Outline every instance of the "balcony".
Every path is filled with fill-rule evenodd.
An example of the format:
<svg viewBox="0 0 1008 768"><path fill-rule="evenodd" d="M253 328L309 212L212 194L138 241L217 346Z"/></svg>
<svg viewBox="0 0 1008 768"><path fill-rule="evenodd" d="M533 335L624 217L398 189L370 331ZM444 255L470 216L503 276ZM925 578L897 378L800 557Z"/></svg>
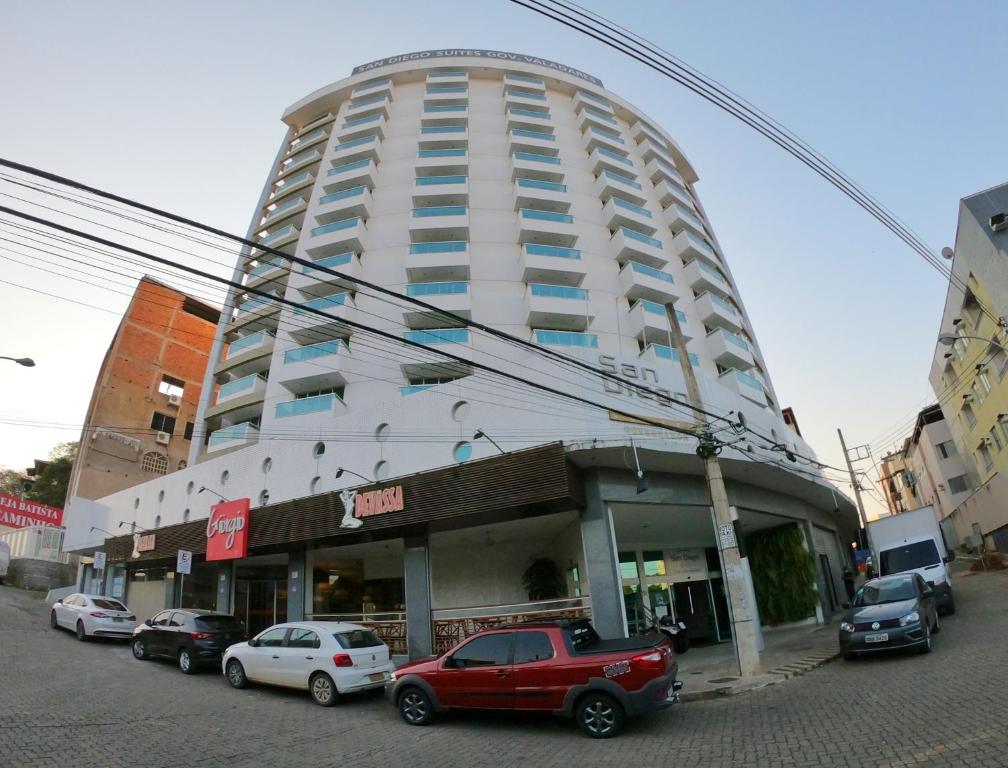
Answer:
<svg viewBox="0 0 1008 768"><path fill-rule="evenodd" d="M673 204L678 204L695 214L695 210L693 202L686 190L675 182L663 177L655 187L655 192L664 210Z"/></svg>
<svg viewBox="0 0 1008 768"><path fill-rule="evenodd" d="M225 333L232 334L240 330L250 333L266 328L275 329L280 309L280 303L274 299L253 295L240 304L231 322L226 326Z"/></svg>
<svg viewBox="0 0 1008 768"><path fill-rule="evenodd" d="M319 198L316 219L319 224L324 224L343 219L358 217L365 219L370 218L372 203L372 197L369 188L363 185L359 185L326 194Z"/></svg>
<svg viewBox="0 0 1008 768"><path fill-rule="evenodd" d="M584 90L578 90L572 98L572 106L575 111L579 113L586 108L590 108L611 115L613 112L610 102L606 98Z"/></svg>
<svg viewBox="0 0 1008 768"><path fill-rule="evenodd" d="M695 259L686 264L684 271L687 284L696 292L700 293L711 291L721 294L730 294L730 286L727 280L720 271L701 260Z"/></svg>
<svg viewBox="0 0 1008 768"><path fill-rule="evenodd" d="M441 85L451 83L468 83L469 79L468 72L464 71L448 70L442 71L432 71L428 73L426 80L427 84Z"/></svg>
<svg viewBox="0 0 1008 768"><path fill-rule="evenodd" d="M283 183L275 186L270 196L267 204L273 204L279 201L295 191L310 188L315 180L315 175L308 171L303 172L283 179Z"/></svg>
<svg viewBox="0 0 1008 768"><path fill-rule="evenodd" d="M467 147L469 136L467 124L461 124L441 122L421 126L421 148L463 148Z"/></svg>
<svg viewBox="0 0 1008 768"><path fill-rule="evenodd" d="M307 201L301 196L289 198L278 204L274 204L274 208L269 208L264 211L264 216L259 225L263 229L269 229L276 228L278 223L289 217L303 212L307 206Z"/></svg>
<svg viewBox="0 0 1008 768"><path fill-rule="evenodd" d="M638 300L629 309L626 316L625 326L630 334L647 343L670 344L671 340L669 324L665 306L662 304L645 300ZM685 314L676 309L676 315L680 323L680 329L687 342L691 337Z"/></svg>
<svg viewBox="0 0 1008 768"><path fill-rule="evenodd" d="M376 95L360 97L351 100L343 116L345 119L350 120L376 113L383 115L387 120L389 116L390 99L388 94L380 93Z"/></svg>
<svg viewBox="0 0 1008 768"><path fill-rule="evenodd" d="M515 209L531 208L565 213L569 211L571 204L566 185L560 183L528 178L518 178L515 182L514 188L515 198Z"/></svg>
<svg viewBox="0 0 1008 768"><path fill-rule="evenodd" d="M296 398L290 401L276 403L275 414L276 419L311 415L315 420L322 414L332 414L345 412L346 407L341 398L334 393L327 393L318 395Z"/></svg>
<svg viewBox="0 0 1008 768"><path fill-rule="evenodd" d="M590 305L588 291L582 288L566 285L557 285L533 283L527 287L525 298L525 311L528 325L532 327L545 327L553 329L583 331L587 329L594 318L590 313Z"/></svg>
<svg viewBox="0 0 1008 768"><path fill-rule="evenodd" d="M715 266L720 265L720 261L713 249L707 242L689 230L681 230L673 238L671 244L671 252L687 263L690 259L700 258Z"/></svg>
<svg viewBox="0 0 1008 768"><path fill-rule="evenodd" d="M442 310L467 319L471 317L471 298L468 281L451 281L447 282L435 282L413 283L407 285L406 294ZM452 320L439 312L414 305L408 305L403 314L405 326L414 329L423 329L440 328L452 324Z"/></svg>
<svg viewBox="0 0 1008 768"><path fill-rule="evenodd" d="M314 261L312 266L305 265L301 267L301 277L296 281L302 289L310 289L314 295L321 295L317 285L324 284L346 290L357 290L358 286L356 279L361 277L362 269L361 262L354 252L346 252L322 258ZM338 277L324 270L333 270L347 277Z"/></svg>
<svg viewBox="0 0 1008 768"><path fill-rule="evenodd" d="M711 356L722 366L743 369L753 368L754 359L750 348L746 340L740 336L723 329L718 329L707 334L706 341Z"/></svg>
<svg viewBox="0 0 1008 768"><path fill-rule="evenodd" d="M670 362L678 364L681 358L677 349L668 345L667 343L651 343L645 345L645 348L639 353L638 357L643 361L650 363L666 363ZM688 357L692 366L699 367L699 358L695 353L687 351Z"/></svg>
<svg viewBox="0 0 1008 768"><path fill-rule="evenodd" d="M589 162L592 172L597 176L601 174L606 170L613 170L618 173L629 174L634 174L634 165L632 160L628 157L603 147L597 147L589 154Z"/></svg>
<svg viewBox="0 0 1008 768"><path fill-rule="evenodd" d="M549 104L545 93L540 92L533 90L519 88L511 86L505 88L504 97L508 109L513 107L522 108L528 107L533 109L546 107Z"/></svg>
<svg viewBox="0 0 1008 768"><path fill-rule="evenodd" d="M322 157L321 153L316 149L311 149L302 152L285 160L279 170L278 177L285 177L320 161Z"/></svg>
<svg viewBox="0 0 1008 768"><path fill-rule="evenodd" d="M377 172L377 163L371 158L364 158L346 163L340 163L327 170L323 180L322 187L327 192L333 192L350 187L362 185L374 189Z"/></svg>
<svg viewBox="0 0 1008 768"><path fill-rule="evenodd" d="M258 438L258 428L249 421L218 429L210 433L207 446L207 453L212 453L221 450L242 447L257 442Z"/></svg>
<svg viewBox="0 0 1008 768"><path fill-rule="evenodd" d="M424 98L426 104L442 102L466 103L468 95L468 88L467 84L428 84L425 89Z"/></svg>
<svg viewBox="0 0 1008 768"><path fill-rule="evenodd" d="M347 368L351 363L351 354L346 342L338 338L329 338L322 341L317 341L289 348L284 353L282 367L278 369L276 375L286 387L303 391L342 387L347 384L348 374Z"/></svg>
<svg viewBox="0 0 1008 768"><path fill-rule="evenodd" d="M529 75L514 73L506 73L504 77L504 87L513 86L519 89L530 90L541 92L545 92L546 87L544 82L541 78Z"/></svg>
<svg viewBox="0 0 1008 768"><path fill-rule="evenodd" d="M387 123L386 118L379 112L365 117L344 121L338 133L338 142L342 144L371 135L377 136L379 140L384 140Z"/></svg>
<svg viewBox="0 0 1008 768"><path fill-rule="evenodd" d="M618 172L608 169L604 169L595 181L595 192L598 198L604 202L613 197L619 197L637 204L645 204L647 198L642 185L635 180L630 169L626 173Z"/></svg>
<svg viewBox="0 0 1008 768"><path fill-rule="evenodd" d="M469 225L468 208L463 205L449 205L413 208L409 228L412 242L435 242L468 240Z"/></svg>
<svg viewBox="0 0 1008 768"><path fill-rule="evenodd" d="M589 126L596 126L607 129L613 130L619 128L619 123L612 114L591 106L584 106L580 111L578 127L583 131L587 130Z"/></svg>
<svg viewBox="0 0 1008 768"><path fill-rule="evenodd" d="M392 82L391 78L381 78L357 85L350 94L355 98L365 96L380 94L391 94Z"/></svg>
<svg viewBox="0 0 1008 768"><path fill-rule="evenodd" d="M457 103L436 103L425 102L423 110L423 114L425 118L468 118L468 104L461 101Z"/></svg>
<svg viewBox="0 0 1008 768"><path fill-rule="evenodd" d="M661 269L668 264L670 256L664 252L662 241L631 229L623 227L617 230L610 239L613 247L612 254L619 262L636 261Z"/></svg>
<svg viewBox="0 0 1008 768"><path fill-rule="evenodd" d="M647 139L649 139L660 146L665 143L659 132L643 121L639 120L630 127L631 134L636 142L640 143Z"/></svg>
<svg viewBox="0 0 1008 768"><path fill-rule="evenodd" d="M300 230L292 224L268 232L258 238L258 244L261 246L276 249L280 249L295 244L300 236ZM293 248L289 248L288 252L293 251Z"/></svg>
<svg viewBox="0 0 1008 768"><path fill-rule="evenodd" d="M266 379L256 372L241 378L231 380L219 387L216 403L206 410L206 419L215 419L226 414L231 421L241 421L257 416L261 413L266 390Z"/></svg>
<svg viewBox="0 0 1008 768"><path fill-rule="evenodd" d="M327 140L329 135L328 131L324 128L320 128L301 134L290 143L287 153L288 156L293 156L311 147L321 144Z"/></svg>
<svg viewBox="0 0 1008 768"><path fill-rule="evenodd" d="M510 154L524 151L535 152L556 156L558 152L556 138L553 132L518 128L510 131L508 149Z"/></svg>
<svg viewBox="0 0 1008 768"><path fill-rule="evenodd" d="M645 137L638 145L639 153L646 163L656 160L662 161L666 165L674 166L674 159L670 156L666 147L663 141L657 142Z"/></svg>
<svg viewBox="0 0 1008 768"><path fill-rule="evenodd" d="M376 135L367 135L362 137L346 141L335 145L332 150L332 163L337 164L358 161L366 158L372 160L376 163L380 161L380 149L381 145L380 138Z"/></svg>
<svg viewBox="0 0 1008 768"><path fill-rule="evenodd" d="M313 119L308 123L302 126L296 135L295 139L312 131L319 127L322 127L327 125L335 120L335 115L327 112Z"/></svg>
<svg viewBox="0 0 1008 768"><path fill-rule="evenodd" d="M414 180L412 192L413 203L415 207L428 207L442 204L449 205L467 205L469 189L467 174L449 174L441 175L417 176Z"/></svg>
<svg viewBox="0 0 1008 768"><path fill-rule="evenodd" d="M219 387L216 399L215 405L221 405L239 398L246 398L251 395L265 396L266 378L255 373L239 378L233 379Z"/></svg>
<svg viewBox="0 0 1008 768"><path fill-rule="evenodd" d="M583 140L586 150L590 153L600 146L617 152L626 152L626 142L618 132L609 128L604 128L594 125L589 125L583 136Z"/></svg>
<svg viewBox="0 0 1008 768"><path fill-rule="evenodd" d="M528 128L532 130L537 130L541 128L551 128L553 124L551 118L549 111L545 109L538 110L520 107L514 107L507 110L507 127L509 131L515 129Z"/></svg>
<svg viewBox="0 0 1008 768"><path fill-rule="evenodd" d="M315 227L311 231L306 250L310 257L315 260L350 251L359 253L363 251L366 238L366 231L364 220L357 216L335 221Z"/></svg>
<svg viewBox="0 0 1008 768"><path fill-rule="evenodd" d="M569 348L580 348L597 349L599 345L597 334L572 331L545 329L533 329L531 339L534 343L546 346Z"/></svg>
<svg viewBox="0 0 1008 768"><path fill-rule="evenodd" d="M425 175L422 169L431 169L430 174L441 175L449 175L466 174L468 165L467 150L463 148L429 148L419 150L415 162L416 176Z"/></svg>
<svg viewBox="0 0 1008 768"><path fill-rule="evenodd" d="M619 282L622 294L631 300L644 299L660 303L676 301L683 292L676 287L672 275L650 266L633 261L628 261L621 269L619 275Z"/></svg>
<svg viewBox="0 0 1008 768"><path fill-rule="evenodd" d="M694 300L694 304L703 323L708 326L723 328L731 332L742 330L742 322L740 314L731 302L714 293L704 292Z"/></svg>
<svg viewBox="0 0 1008 768"><path fill-rule="evenodd" d="M686 183L681 174L671 165L660 158L652 159L652 160L645 165L645 172L649 179L656 184L663 179L667 179L685 188Z"/></svg>
<svg viewBox="0 0 1008 768"><path fill-rule="evenodd" d="M719 375L719 382L740 395L762 407L767 407L767 398L762 385L756 377L739 370L730 369Z"/></svg>
<svg viewBox="0 0 1008 768"><path fill-rule="evenodd" d="M442 328L426 330L409 330L404 333L404 338L412 344L402 346L400 368L405 378L460 377L472 373L470 362L473 355L473 349L470 343L470 334L467 328ZM457 357L465 358L461 361L452 360L438 353L439 349ZM430 351L417 348L416 343L428 347Z"/></svg>
<svg viewBox="0 0 1008 768"><path fill-rule="evenodd" d="M259 262L248 270L245 284L245 288L272 291L285 286L290 270L289 262L281 257L265 257L269 260Z"/></svg>
<svg viewBox="0 0 1008 768"><path fill-rule="evenodd" d="M650 211L643 207L617 196L613 196L603 205L603 220L611 231L624 227L653 236L657 231L654 218Z"/></svg>
<svg viewBox="0 0 1008 768"><path fill-rule="evenodd" d="M353 328L344 321L357 308L349 293L345 292L319 297L305 301L293 309L293 321L289 330L290 336L300 344L308 344L318 341L320 337L329 337L349 335Z"/></svg>
<svg viewBox="0 0 1008 768"><path fill-rule="evenodd" d="M529 208L519 209L518 218L518 242L523 244L528 243L535 243L565 247L572 247L577 239L577 233L572 216L568 214Z"/></svg>
<svg viewBox="0 0 1008 768"><path fill-rule="evenodd" d="M673 202L669 207L665 209L665 216L670 229L677 234L684 231L692 233L702 238L707 236L707 232L703 223L699 217L689 209L677 203Z"/></svg>
<svg viewBox="0 0 1008 768"><path fill-rule="evenodd" d="M522 246L521 256L523 275L522 280L527 283L543 283L578 286L582 283L586 274L586 269L582 261L580 252L576 249L530 243Z"/></svg>
<svg viewBox="0 0 1008 768"><path fill-rule="evenodd" d="M564 172L561 166L561 161L558 156L549 154L520 151L512 152L512 179L523 178L533 178L562 184L564 180Z"/></svg>
<svg viewBox="0 0 1008 768"><path fill-rule="evenodd" d="M216 364L214 374L219 380L222 374L228 374L228 378L239 378L252 374L265 372L269 367L275 343L275 338L273 334L265 330L261 330L238 338L229 344L226 357Z"/></svg>
<svg viewBox="0 0 1008 768"><path fill-rule="evenodd" d="M412 243L407 261L406 271L409 282L423 282L435 280L468 280L470 257L467 240Z"/></svg>

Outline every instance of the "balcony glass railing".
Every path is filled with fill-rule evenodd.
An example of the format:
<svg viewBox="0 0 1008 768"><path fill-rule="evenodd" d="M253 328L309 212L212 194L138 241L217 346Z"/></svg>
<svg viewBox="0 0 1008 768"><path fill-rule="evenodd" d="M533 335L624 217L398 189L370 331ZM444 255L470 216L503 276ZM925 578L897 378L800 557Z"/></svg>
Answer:
<svg viewBox="0 0 1008 768"><path fill-rule="evenodd" d="M285 179L283 184L276 187L271 196L273 198L279 197L291 189L312 179L310 171L304 171L300 173Z"/></svg>
<svg viewBox="0 0 1008 768"><path fill-rule="evenodd" d="M304 199L297 197L284 202L275 206L274 208L264 211L264 219L268 220L277 216L285 211L295 208L300 204L304 203Z"/></svg>
<svg viewBox="0 0 1008 768"><path fill-rule="evenodd" d="M304 302L300 305L294 308L293 315L310 315L315 316L318 311L325 312L345 305L348 294L344 292L329 296L321 297Z"/></svg>
<svg viewBox="0 0 1008 768"><path fill-rule="evenodd" d="M632 178L607 169L603 171L603 175L608 178L631 187L638 190L642 190L643 188L641 184L637 182Z"/></svg>
<svg viewBox="0 0 1008 768"><path fill-rule="evenodd" d="M351 109L355 109L360 107L367 106L384 102L388 97L384 94L378 94L367 97L362 97L351 100L349 107Z"/></svg>
<svg viewBox="0 0 1008 768"><path fill-rule="evenodd" d="M413 384L413 385L400 386L400 392L401 396L406 396L414 394L433 388L437 384Z"/></svg>
<svg viewBox="0 0 1008 768"><path fill-rule="evenodd" d="M406 286L406 295L412 297L467 294L469 291L469 283L465 281L452 281L450 282L442 282L420 283L410 284Z"/></svg>
<svg viewBox="0 0 1008 768"><path fill-rule="evenodd" d="M460 149L450 148L448 149L421 149L418 153L418 157L423 158L458 157L466 157L466 149Z"/></svg>
<svg viewBox="0 0 1008 768"><path fill-rule="evenodd" d="M252 277L258 277L268 273L276 269L286 268L286 262L282 259L277 258L263 263L250 270L248 274Z"/></svg>
<svg viewBox="0 0 1008 768"><path fill-rule="evenodd" d="M338 340L331 340L293 348L285 351L283 360L285 364L295 363L333 355L340 353L341 342Z"/></svg>
<svg viewBox="0 0 1008 768"><path fill-rule="evenodd" d="M534 336L536 343L544 345L598 348L598 336L594 334L570 331L548 330L534 330Z"/></svg>
<svg viewBox="0 0 1008 768"><path fill-rule="evenodd" d="M467 77L466 71L456 70L444 70L440 71L430 71L427 76L428 79L446 78Z"/></svg>
<svg viewBox="0 0 1008 768"><path fill-rule="evenodd" d="M579 249L555 246L528 243L524 246L526 253L530 255L535 255L564 258L576 260L580 260L581 256Z"/></svg>
<svg viewBox="0 0 1008 768"><path fill-rule="evenodd" d="M545 95L537 92L516 88L507 88L505 92L505 96L533 99L531 100L545 101L547 100Z"/></svg>
<svg viewBox="0 0 1008 768"><path fill-rule="evenodd" d="M335 166L327 171L327 176L334 176L353 170L364 168L374 161L370 158L366 158Z"/></svg>
<svg viewBox="0 0 1008 768"><path fill-rule="evenodd" d="M553 298L572 299L585 301L588 297L588 293L586 289L569 286L548 284L533 283L529 285L532 296Z"/></svg>
<svg viewBox="0 0 1008 768"><path fill-rule="evenodd" d="M373 143L377 141L378 137L372 134L364 137L341 143L336 144L333 149L334 152L339 152L348 149Z"/></svg>
<svg viewBox="0 0 1008 768"><path fill-rule="evenodd" d="M303 266L302 273L307 275L313 272L321 272L320 268L335 269L351 264L354 256L354 252L346 252L319 259L312 264Z"/></svg>
<svg viewBox="0 0 1008 768"><path fill-rule="evenodd" d="M510 80L534 84L541 86L545 85L543 80L537 77L527 75L512 73L505 73L505 80Z"/></svg>
<svg viewBox="0 0 1008 768"><path fill-rule="evenodd" d="M655 248L662 249L663 247L661 241L655 238L651 237L632 229L625 227L620 227L620 231L627 237L631 239L651 246Z"/></svg>
<svg viewBox="0 0 1008 768"><path fill-rule="evenodd" d="M313 237L346 229L355 227L361 220L359 216L346 219L340 220L321 226L311 229L311 236Z"/></svg>
<svg viewBox="0 0 1008 768"><path fill-rule="evenodd" d="M215 431L210 434L208 442L208 447L215 448L231 442L244 441L251 438L254 434L256 428L249 421L238 424L222 428Z"/></svg>
<svg viewBox="0 0 1008 768"><path fill-rule="evenodd" d="M653 160L657 167L673 180L679 184L684 186L685 182L682 176L675 168L675 167L657 155Z"/></svg>
<svg viewBox="0 0 1008 768"><path fill-rule="evenodd" d="M560 192L567 192L567 187L565 184L543 181L537 179L523 178L517 180L518 187L538 189Z"/></svg>
<svg viewBox="0 0 1008 768"><path fill-rule="evenodd" d="M266 331L258 331L258 332L242 337L228 345L227 359L230 359L244 352L257 347L263 344L266 338Z"/></svg>
<svg viewBox="0 0 1008 768"><path fill-rule="evenodd" d="M321 158L321 154L315 149L309 149L287 159L282 165L280 169L280 173L285 173L290 170L308 163L315 162Z"/></svg>
<svg viewBox="0 0 1008 768"><path fill-rule="evenodd" d="M630 262L632 271L672 284L674 283L674 279L672 275L650 266L633 261Z"/></svg>
<svg viewBox="0 0 1008 768"><path fill-rule="evenodd" d="M361 84L353 89L354 94L363 92L380 86L391 85L391 78L384 78Z"/></svg>
<svg viewBox="0 0 1008 768"><path fill-rule="evenodd" d="M295 151L300 147L311 143L321 138L326 136L326 132L324 128L319 128L303 136L297 138L291 142L290 151Z"/></svg>
<svg viewBox="0 0 1008 768"><path fill-rule="evenodd" d="M537 110L515 107L510 107L507 111L511 114L540 119L550 119L550 114L548 110Z"/></svg>
<svg viewBox="0 0 1008 768"><path fill-rule="evenodd" d="M362 185L358 185L341 191L325 195L319 198L319 203L324 204L362 195L368 188Z"/></svg>
<svg viewBox="0 0 1008 768"><path fill-rule="evenodd" d="M248 299L239 305L238 310L237 309L239 315L243 315L269 305L273 303L272 299L260 296L256 296Z"/></svg>
<svg viewBox="0 0 1008 768"><path fill-rule="evenodd" d="M382 117L381 113L377 113L345 121L342 126L342 130L367 124L380 121Z"/></svg>
<svg viewBox="0 0 1008 768"><path fill-rule="evenodd" d="M440 241L436 242L412 243L410 246L410 254L416 254L455 253L466 252L468 244L467 241Z"/></svg>
<svg viewBox="0 0 1008 768"><path fill-rule="evenodd" d="M515 129L510 132L513 137L520 137L555 142L556 138L552 133L522 129Z"/></svg>
<svg viewBox="0 0 1008 768"><path fill-rule="evenodd" d="M589 131L597 136L601 136L620 144L625 144L624 140L620 134L616 132L593 125L589 127Z"/></svg>
<svg viewBox="0 0 1008 768"><path fill-rule="evenodd" d="M536 153L524 152L514 152L513 155L516 159L529 161L546 163L559 165L561 162L559 157L550 155L545 155Z"/></svg>
<svg viewBox="0 0 1008 768"><path fill-rule="evenodd" d="M641 206L635 204L618 197L614 196L610 199L615 206L628 210L647 218L653 218L651 212Z"/></svg>
<svg viewBox="0 0 1008 768"><path fill-rule="evenodd" d="M267 246L295 233L295 229L293 225L288 225L258 240L260 245Z"/></svg>
<svg viewBox="0 0 1008 768"><path fill-rule="evenodd" d="M468 90L467 86L426 86L426 93L431 94L465 94Z"/></svg>
<svg viewBox="0 0 1008 768"><path fill-rule="evenodd" d="M608 99L585 90L579 90L577 94L589 100L608 107L611 106Z"/></svg>
<svg viewBox="0 0 1008 768"><path fill-rule="evenodd" d="M701 271L710 276L716 279L716 281L722 284L726 284L726 280L720 271L702 261L694 260L689 263L696 263Z"/></svg>
<svg viewBox="0 0 1008 768"><path fill-rule="evenodd" d="M690 224L696 229L704 232L704 226L701 220L695 215L689 211L683 206L677 203L673 203L671 207L676 215Z"/></svg>
<svg viewBox="0 0 1008 768"><path fill-rule="evenodd" d="M274 414L279 418L331 411L334 403L338 398L334 393L301 398L290 401L277 403Z"/></svg>
<svg viewBox="0 0 1008 768"><path fill-rule="evenodd" d="M254 373L244 377L230 381L220 386L218 393L218 402L225 398L228 398L246 392L250 392L255 389L257 383L266 381L258 375Z"/></svg>
<svg viewBox="0 0 1008 768"><path fill-rule="evenodd" d="M463 112L467 110L467 104L447 104L445 105L425 105L424 110L425 113L452 112Z"/></svg>
<svg viewBox="0 0 1008 768"><path fill-rule="evenodd" d="M467 210L465 206L430 206L412 209L412 216L416 218L450 216L461 216L466 214Z"/></svg>
<svg viewBox="0 0 1008 768"><path fill-rule="evenodd" d="M591 115L595 118L601 121L614 126L619 125L615 118L604 112L595 108L589 106L585 106L583 112Z"/></svg>
<svg viewBox="0 0 1008 768"><path fill-rule="evenodd" d="M574 217L569 214L536 209L522 208L520 212L522 218L529 219L549 221L564 223L573 223Z"/></svg>
<svg viewBox="0 0 1008 768"><path fill-rule="evenodd" d="M646 300L640 300L639 302L644 311L667 318L665 306L659 303ZM686 322L687 319L685 314L680 310L676 309L675 312L677 318L681 323Z"/></svg>
<svg viewBox="0 0 1008 768"><path fill-rule="evenodd" d="M468 127L464 125L436 125L434 126L424 126L420 129L422 134L436 134L459 133L465 133Z"/></svg>
<svg viewBox="0 0 1008 768"><path fill-rule="evenodd" d="M607 148L599 146L594 150L601 155L609 158L628 166L633 166L633 162L627 157Z"/></svg>
<svg viewBox="0 0 1008 768"><path fill-rule="evenodd" d="M755 377L742 371L735 370L736 379L742 384L762 393L762 386L759 380Z"/></svg>
<svg viewBox="0 0 1008 768"><path fill-rule="evenodd" d="M733 315L737 315L737 309L734 304L723 298L715 294L708 292L704 293L712 302Z"/></svg>
<svg viewBox="0 0 1008 768"><path fill-rule="evenodd" d="M405 339L413 342L428 345L455 343L468 343L469 339L469 331L465 328L449 328L445 329L407 331L404 335Z"/></svg>
<svg viewBox="0 0 1008 768"><path fill-rule="evenodd" d="M415 183L419 186L431 186L453 184L463 184L467 182L467 176L463 175L439 175L437 176L427 176L415 177Z"/></svg>
<svg viewBox="0 0 1008 768"><path fill-rule="evenodd" d="M720 334L727 341L737 348L750 352L750 348L746 340L736 334L726 330L720 329L711 333L713 334Z"/></svg>
<svg viewBox="0 0 1008 768"><path fill-rule="evenodd" d="M655 356L677 362L681 359L677 350L666 345L654 344L648 344L644 351L648 349L653 349ZM688 358L692 366L699 366L699 359L697 355L693 353L688 353Z"/></svg>

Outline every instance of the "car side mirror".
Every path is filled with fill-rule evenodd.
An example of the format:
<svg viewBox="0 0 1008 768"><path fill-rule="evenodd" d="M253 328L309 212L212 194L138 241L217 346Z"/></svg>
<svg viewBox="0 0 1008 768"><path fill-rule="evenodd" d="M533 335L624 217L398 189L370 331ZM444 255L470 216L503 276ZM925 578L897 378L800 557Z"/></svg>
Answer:
<svg viewBox="0 0 1008 768"><path fill-rule="evenodd" d="M315 649L319 649L321 647L321 643L319 639L317 637L314 641L313 646Z"/></svg>
<svg viewBox="0 0 1008 768"><path fill-rule="evenodd" d="M942 558L942 563L947 564L955 560L956 556L955 551L949 551L946 556Z"/></svg>
<svg viewBox="0 0 1008 768"><path fill-rule="evenodd" d="M846 610L851 608L851 604L848 602L844 602L841 607Z"/></svg>
<svg viewBox="0 0 1008 768"><path fill-rule="evenodd" d="M152 618L147 618L144 622L145 625L149 626L153 626L153 623Z"/></svg>
<svg viewBox="0 0 1008 768"><path fill-rule="evenodd" d="M61 604L63 603L63 599L62 598L58 598L56 601L56 603Z"/></svg>
<svg viewBox="0 0 1008 768"><path fill-rule="evenodd" d="M455 668L458 666L453 656L447 656L444 661L444 668Z"/></svg>
<svg viewBox="0 0 1008 768"><path fill-rule="evenodd" d="M247 641L247 645L250 647L258 647L258 642L255 638L251 638Z"/></svg>

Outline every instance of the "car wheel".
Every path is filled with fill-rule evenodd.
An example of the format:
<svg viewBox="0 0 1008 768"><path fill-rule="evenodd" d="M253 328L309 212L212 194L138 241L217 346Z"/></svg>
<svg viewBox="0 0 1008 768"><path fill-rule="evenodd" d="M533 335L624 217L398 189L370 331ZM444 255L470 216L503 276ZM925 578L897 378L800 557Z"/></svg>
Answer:
<svg viewBox="0 0 1008 768"><path fill-rule="evenodd" d="M680 636L676 636L673 641L673 648L676 654L684 654L690 649L690 641L688 637L684 635Z"/></svg>
<svg viewBox="0 0 1008 768"><path fill-rule="evenodd" d="M149 658L144 641L139 638L133 640L132 645L132 652L135 659L140 660L146 660Z"/></svg>
<svg viewBox="0 0 1008 768"><path fill-rule="evenodd" d="M197 670L197 666L190 650L185 648L184 648L179 651L178 658L178 664L181 671L185 674L194 674Z"/></svg>
<svg viewBox="0 0 1008 768"><path fill-rule="evenodd" d="M405 722L411 725L421 726L428 725L433 719L433 707L427 694L417 687L408 687L398 695L398 707L400 715Z"/></svg>
<svg viewBox="0 0 1008 768"><path fill-rule="evenodd" d="M242 665L237 659L230 659L226 666L226 677L233 688L240 689L247 687L248 681Z"/></svg>
<svg viewBox="0 0 1008 768"><path fill-rule="evenodd" d="M311 677L309 681L309 689L313 700L321 706L332 706L336 702L338 693L335 684L332 679L328 674L322 672L318 672Z"/></svg>
<svg viewBox="0 0 1008 768"><path fill-rule="evenodd" d="M576 717L578 724L585 734L593 738L609 738L618 734L622 729L625 723L625 714L621 705L609 695L602 693L588 693L578 704L576 708Z"/></svg>
<svg viewBox="0 0 1008 768"><path fill-rule="evenodd" d="M87 637L84 626L83 622L80 620L78 620L76 626L76 636L79 641L86 641Z"/></svg>
<svg viewBox="0 0 1008 768"><path fill-rule="evenodd" d="M50 625L52 629L58 629L58 621L56 612L52 609L50 616Z"/></svg>

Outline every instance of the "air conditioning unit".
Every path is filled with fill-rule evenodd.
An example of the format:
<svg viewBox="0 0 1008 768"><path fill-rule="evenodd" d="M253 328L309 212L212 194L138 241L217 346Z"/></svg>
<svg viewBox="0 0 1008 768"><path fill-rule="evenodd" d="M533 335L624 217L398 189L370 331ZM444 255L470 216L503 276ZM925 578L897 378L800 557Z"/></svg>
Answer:
<svg viewBox="0 0 1008 768"><path fill-rule="evenodd" d="M975 398L973 394L968 394L963 395L962 399L964 404L969 404L973 402Z"/></svg>
<svg viewBox="0 0 1008 768"><path fill-rule="evenodd" d="M1008 229L1008 214L1001 212L990 217L989 222L991 229L995 232L1000 232Z"/></svg>
<svg viewBox="0 0 1008 768"><path fill-rule="evenodd" d="M170 441L171 434L167 432L158 432L155 439L158 444L164 445L168 445Z"/></svg>
<svg viewBox="0 0 1008 768"><path fill-rule="evenodd" d="M179 407L182 402L182 397L179 395L173 394L168 396L168 405L175 407Z"/></svg>
<svg viewBox="0 0 1008 768"><path fill-rule="evenodd" d="M993 441L992 438L988 437L984 437L981 441L983 445L988 446L989 446L993 445Z"/></svg>

